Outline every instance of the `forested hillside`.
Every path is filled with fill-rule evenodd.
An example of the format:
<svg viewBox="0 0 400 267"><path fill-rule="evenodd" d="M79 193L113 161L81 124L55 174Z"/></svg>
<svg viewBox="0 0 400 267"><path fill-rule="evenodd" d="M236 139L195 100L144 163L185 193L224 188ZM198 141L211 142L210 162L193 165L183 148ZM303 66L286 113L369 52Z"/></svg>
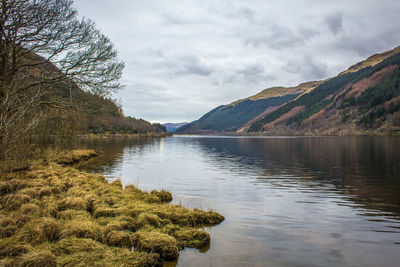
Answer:
<svg viewBox="0 0 400 267"><path fill-rule="evenodd" d="M46 98L57 99L58 103L64 103L65 107L62 109L53 109L51 106L41 107L47 111L51 119L41 122L39 129L42 127L48 131L54 131L53 134L59 133L68 129L72 129L77 133L91 133L98 134L109 133L132 134L153 132L162 131L150 123L142 119L138 119L124 116L121 106L116 101L111 98L97 95L82 90L78 87L69 88L66 84L61 83L51 94L46 96ZM60 123L68 127L57 127Z"/></svg>
<svg viewBox="0 0 400 267"><path fill-rule="evenodd" d="M132 134L156 132L163 131L156 126L142 119L138 119L124 116L122 109L118 103L110 97L100 94L96 94L90 91L83 91L74 81L63 78L42 89L40 94L34 99L39 104L35 112L44 114L46 119L39 122L33 133L36 135L70 135L90 133L98 134L109 133ZM54 77L62 76L62 74L56 66L49 62L47 63L38 65L25 71L30 74L30 82L34 82L38 80L37 76L41 75L45 76ZM45 62L44 58L35 54L30 54L25 57L25 61L32 64L36 62ZM29 90L25 93L29 95Z"/></svg>
<svg viewBox="0 0 400 267"><path fill-rule="evenodd" d="M400 133L400 81L399 77L400 57L400 47L380 54L374 55L342 72L337 76L324 81L305 83L309 86L300 91L297 88L297 94L289 94L282 96L276 96L283 91L280 86L264 90L258 94L243 100L236 101L229 105L221 106L211 111L197 120L179 130L188 133L198 133L210 131L221 132L235 132L243 134L290 135L349 135L372 134L393 134Z"/></svg>
<svg viewBox="0 0 400 267"><path fill-rule="evenodd" d="M289 101L294 99L304 93L311 90L321 83L320 81L315 81L301 84L297 86L288 88L284 87L277 87L266 89L255 95L244 99L238 100L228 105L222 105L207 113L198 120L179 128L177 132L209 132L244 131L241 128L259 116L264 114L280 106Z"/></svg>
<svg viewBox="0 0 400 267"><path fill-rule="evenodd" d="M394 132L399 130L399 97L400 93L399 74L400 54L396 54L375 65L366 67L354 72L345 72L319 86L312 91L272 112L256 122L249 128L250 132L262 131L268 133L278 132L301 133L332 134L344 134L361 133L369 131L377 132Z"/></svg>

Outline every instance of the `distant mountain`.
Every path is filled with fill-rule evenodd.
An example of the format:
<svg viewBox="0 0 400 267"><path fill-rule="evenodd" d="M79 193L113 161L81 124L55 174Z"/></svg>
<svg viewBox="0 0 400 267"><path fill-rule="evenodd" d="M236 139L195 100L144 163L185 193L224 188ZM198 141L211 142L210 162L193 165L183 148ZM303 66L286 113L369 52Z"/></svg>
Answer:
<svg viewBox="0 0 400 267"><path fill-rule="evenodd" d="M231 132L238 131L247 124L266 112L268 112L290 101L311 90L321 83L323 83L319 81L305 83L294 87L287 88L283 87L275 87L266 89L255 95L244 99L238 100L230 104L220 106L212 110L203 116L198 120L179 128L178 132L193 133Z"/></svg>
<svg viewBox="0 0 400 267"><path fill-rule="evenodd" d="M322 81L307 82L294 87L275 87L264 90L256 95L217 107L206 114L199 119L180 128L177 132L190 133L212 133L219 132L245 134L284 135L330 135L393 134L400 133L400 46L384 53L374 55L363 61L352 66L335 77Z"/></svg>
<svg viewBox="0 0 400 267"><path fill-rule="evenodd" d="M187 122L184 122L180 123L167 123L161 124L166 127L167 132L174 132L179 128L189 123Z"/></svg>

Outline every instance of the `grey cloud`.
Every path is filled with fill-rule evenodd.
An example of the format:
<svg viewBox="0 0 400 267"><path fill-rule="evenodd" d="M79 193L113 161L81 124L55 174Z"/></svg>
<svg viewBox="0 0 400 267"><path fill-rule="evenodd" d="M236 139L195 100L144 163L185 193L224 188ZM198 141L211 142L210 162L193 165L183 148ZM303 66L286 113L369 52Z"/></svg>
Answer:
<svg viewBox="0 0 400 267"><path fill-rule="evenodd" d="M184 23L186 23L186 21L185 21L180 18L179 17L168 14L165 14L163 17L164 20L167 25L169 24L172 25L180 25Z"/></svg>
<svg viewBox="0 0 400 267"><path fill-rule="evenodd" d="M188 56L181 59L182 63L181 61L182 66L178 66L178 70L176 73L180 75L187 75L191 74L203 76L207 76L211 75L212 71L212 68L207 65L203 63L197 58L193 56Z"/></svg>
<svg viewBox="0 0 400 267"><path fill-rule="evenodd" d="M334 48L347 51L352 51L356 54L362 57L366 57L370 56L378 51L383 51L391 49L396 46L400 45L400 24L392 31L388 32L381 32L377 33L373 36L361 36L357 39L354 39L351 34L347 34L343 36L340 40L340 42L336 43Z"/></svg>
<svg viewBox="0 0 400 267"><path fill-rule="evenodd" d="M233 19L246 20L252 23L253 21L254 23L256 19L256 15L254 11L248 8L244 7L240 9L235 9L227 11L224 15L225 17L229 19Z"/></svg>
<svg viewBox="0 0 400 267"><path fill-rule="evenodd" d="M267 28L262 28L257 30L253 32L251 36L250 36L245 39L245 43L256 47L261 46L266 46L270 48L279 50L290 47L296 46L304 43L304 39L300 36L294 33L290 28L278 25L271 25Z"/></svg>
<svg viewBox="0 0 400 267"><path fill-rule="evenodd" d="M198 19L190 18L183 16L181 15L183 14L164 14L163 17L163 19L166 25L176 25L181 26L187 24L207 24L207 21L202 20Z"/></svg>
<svg viewBox="0 0 400 267"><path fill-rule="evenodd" d="M325 19L325 26L326 24L328 28L333 34L337 34L343 30L343 14L341 13L337 13L329 15Z"/></svg>
<svg viewBox="0 0 400 267"><path fill-rule="evenodd" d="M251 64L242 69L237 72L245 76L251 76L258 75L264 73L264 68L261 64L257 63L253 64Z"/></svg>
<svg viewBox="0 0 400 267"><path fill-rule="evenodd" d="M319 30L308 27L303 27L299 29L299 33L301 37L302 35L302 39L307 40L311 39L315 37L316 37L321 34Z"/></svg>
<svg viewBox="0 0 400 267"><path fill-rule="evenodd" d="M238 76L242 76L244 80L244 83L249 84L256 84L262 82L266 83L274 80L277 78L273 75L267 74L263 65L259 63L254 63L248 65L241 69L237 71Z"/></svg>
<svg viewBox="0 0 400 267"><path fill-rule="evenodd" d="M283 70L293 75L297 75L301 77L303 81L319 80L323 79L327 77L327 64L315 60L309 56L305 56L295 61L289 61L283 66Z"/></svg>

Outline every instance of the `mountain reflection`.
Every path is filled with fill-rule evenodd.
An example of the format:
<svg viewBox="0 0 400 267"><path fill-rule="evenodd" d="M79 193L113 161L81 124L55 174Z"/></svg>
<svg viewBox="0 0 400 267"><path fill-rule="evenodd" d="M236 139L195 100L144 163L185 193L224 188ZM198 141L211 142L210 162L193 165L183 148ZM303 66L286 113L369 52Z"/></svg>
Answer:
<svg viewBox="0 0 400 267"><path fill-rule="evenodd" d="M236 138L205 137L196 139L188 138L183 138L183 142L198 144L198 149L218 165L225 168L236 168L240 175L240 168L244 171L251 169L257 174L257 182L275 186L288 187L292 183L300 183L305 189L314 190L331 190L345 196L347 200L371 209L394 213L400 217L400 164L400 139L391 137L330 137L310 138L306 137L298 138ZM111 138L103 140L99 139L85 141L86 146L100 151L99 157L87 163L78 166L80 169L107 173L107 170L121 163L125 153L142 153L146 146L157 144L160 149L164 149L164 139L158 140L147 138Z"/></svg>
<svg viewBox="0 0 400 267"><path fill-rule="evenodd" d="M290 183L297 182L310 189L319 190L333 190L338 193L343 194L350 200L367 208L390 212L400 215L400 197L398 193L400 189L400 139L391 137L362 137L278 138L208 138L198 138L197 141L202 151L212 156L214 160L224 162L228 159L235 162L245 168L256 168L260 170L258 182L286 186Z"/></svg>

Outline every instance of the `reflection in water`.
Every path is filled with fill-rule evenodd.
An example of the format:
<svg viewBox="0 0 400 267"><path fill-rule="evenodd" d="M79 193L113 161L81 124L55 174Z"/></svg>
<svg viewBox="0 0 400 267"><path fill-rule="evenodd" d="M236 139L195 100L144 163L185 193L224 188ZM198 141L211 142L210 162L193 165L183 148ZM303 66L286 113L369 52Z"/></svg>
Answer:
<svg viewBox="0 0 400 267"><path fill-rule="evenodd" d="M132 183L146 190L165 188L173 193L176 202L189 207L210 208L222 213L227 219L220 225L209 229L212 239L211 245L202 252L188 248L180 254L178 265L184 266L289 266L376 266L380 265L395 266L400 259L400 167L400 138L366 137L258 138L243 137L176 137L164 139L127 142L116 141L88 145L102 152L98 158L81 168L97 171L113 177L121 177L123 184Z"/></svg>

